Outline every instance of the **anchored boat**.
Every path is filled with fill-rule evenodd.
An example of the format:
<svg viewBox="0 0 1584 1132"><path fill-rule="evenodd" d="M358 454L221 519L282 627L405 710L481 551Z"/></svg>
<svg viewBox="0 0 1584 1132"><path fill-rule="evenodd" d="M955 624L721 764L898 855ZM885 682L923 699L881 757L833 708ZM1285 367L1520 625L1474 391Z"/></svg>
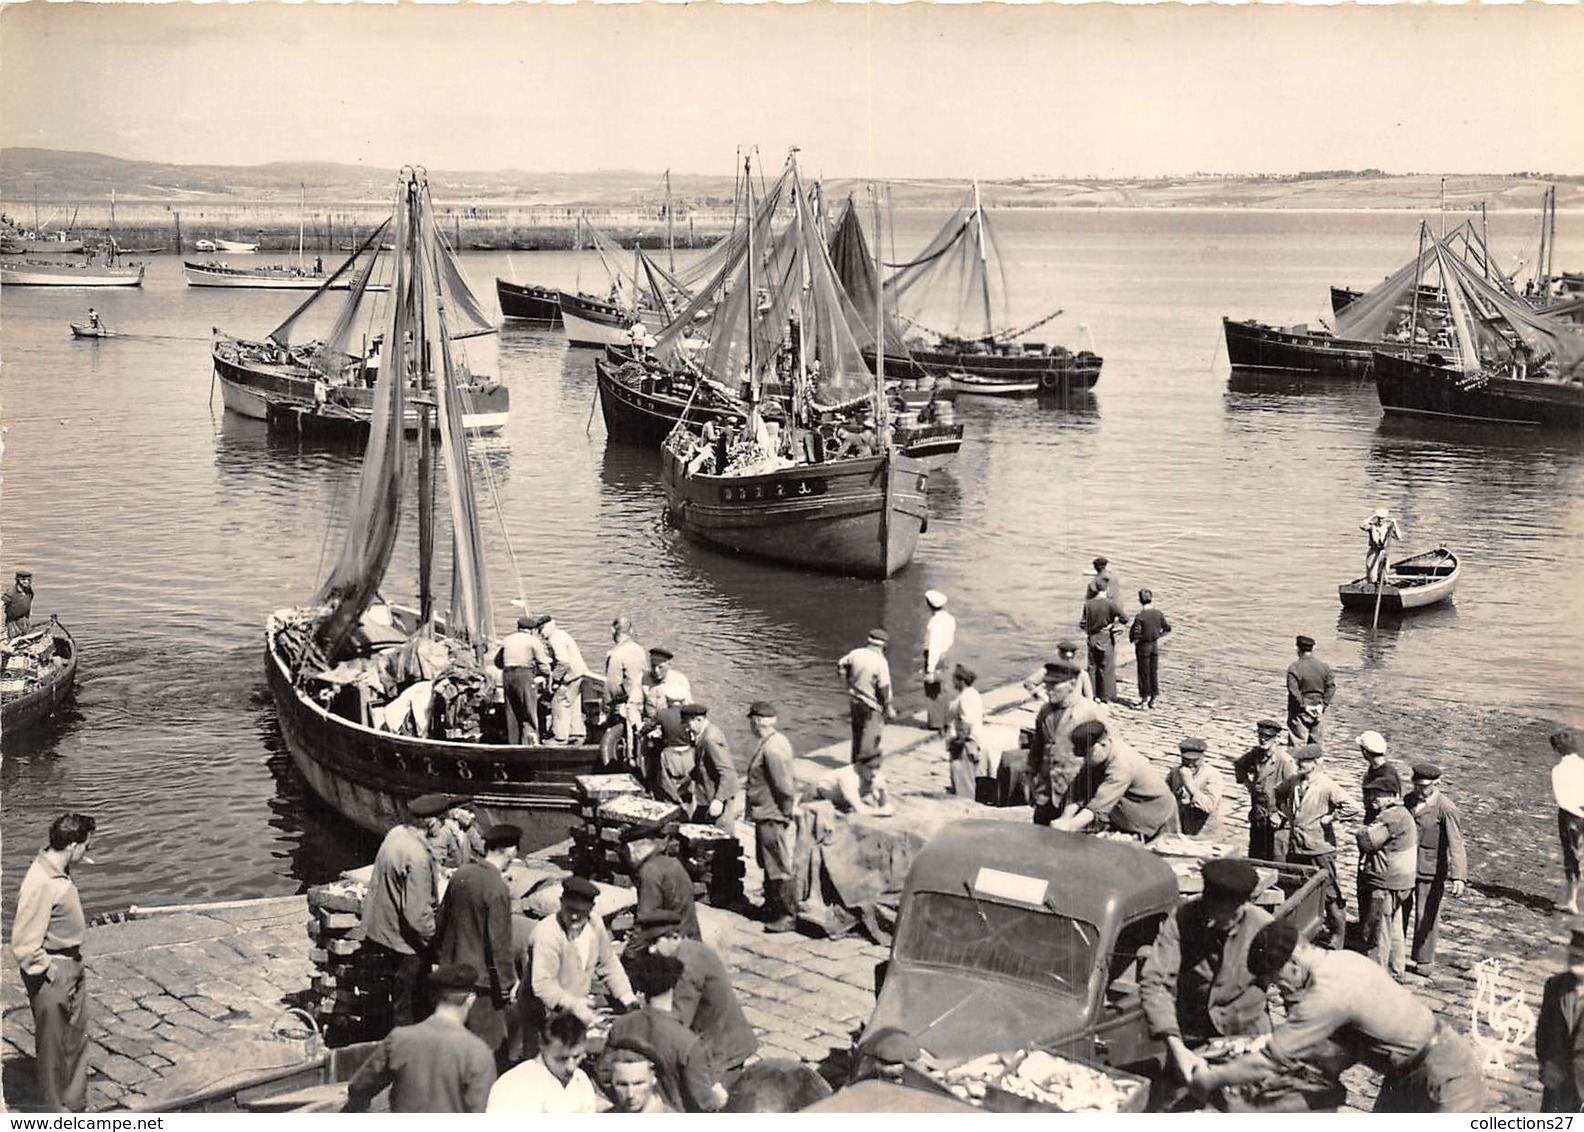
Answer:
<svg viewBox="0 0 1584 1132"><path fill-rule="evenodd" d="M4 655L5 665L0 674L0 732L12 735L36 726L51 717L72 694L78 665L78 651L71 633L53 614L48 625L0 644L0 654Z"/></svg>
<svg viewBox="0 0 1584 1132"><path fill-rule="evenodd" d="M497 299L503 317L548 326L562 325L562 316L558 290L531 284L520 284L496 278Z"/></svg>
<svg viewBox="0 0 1584 1132"><path fill-rule="evenodd" d="M1443 546L1436 549L1390 563L1383 582L1378 588L1381 611L1398 612L1426 607L1449 599L1455 593L1460 571L1460 563L1456 554ZM1360 578L1338 587L1339 597L1345 609L1371 612L1376 606L1377 584L1368 578Z"/></svg>
<svg viewBox="0 0 1584 1132"><path fill-rule="evenodd" d="M136 287L142 285L145 268L141 265L124 266L64 263L33 260L2 260L0 264L0 286L34 286L95 288L114 287Z"/></svg>

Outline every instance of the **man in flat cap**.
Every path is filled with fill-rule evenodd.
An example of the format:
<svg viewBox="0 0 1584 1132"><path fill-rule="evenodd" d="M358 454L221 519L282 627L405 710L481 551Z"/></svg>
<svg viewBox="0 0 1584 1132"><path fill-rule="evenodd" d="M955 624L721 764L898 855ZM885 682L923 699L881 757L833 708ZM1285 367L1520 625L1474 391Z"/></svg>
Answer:
<svg viewBox="0 0 1584 1132"><path fill-rule="evenodd" d="M435 958L440 965L465 964L477 972L476 995L466 1018L467 1028L485 1042L498 1061L502 1061L507 1032L507 1011L517 982L513 959L512 899L502 874L514 859L523 833L518 826L502 823L490 827L484 834L485 860L461 866L451 877L437 916Z"/></svg>
<svg viewBox="0 0 1584 1132"><path fill-rule="evenodd" d="M507 709L508 742L513 745L537 745L540 740L539 701L538 681L548 681L553 667L545 642L535 631L544 619L524 613L517 618L516 631L505 637L495 659L502 670L502 683Z"/></svg>
<svg viewBox="0 0 1584 1132"><path fill-rule="evenodd" d="M25 570L17 570L13 585L6 589L0 599L4 606L5 635L8 640L28 633L31 629L31 609L34 597L32 572Z"/></svg>
<svg viewBox="0 0 1584 1132"><path fill-rule="evenodd" d="M953 694L946 718L947 749L949 760L949 782L952 793L971 799L977 798L977 779L988 773L990 766L989 754L984 747L984 710L982 696L975 686L978 674L965 664L954 664L952 675Z"/></svg>
<svg viewBox="0 0 1584 1132"><path fill-rule="evenodd" d="M430 843L451 803L448 794L424 794L406 803L410 819L387 832L376 855L360 921L365 933L364 956L390 975L389 1025L408 1026L422 1017L423 979L436 929L438 878Z"/></svg>
<svg viewBox="0 0 1584 1132"><path fill-rule="evenodd" d="M1450 798L1441 789L1442 768L1432 763L1418 763L1413 768L1413 791L1406 803L1418 826L1418 851L1415 887L1408 895L1405 910L1406 923L1411 933L1408 968L1422 977L1430 978L1435 960L1442 902L1448 890L1455 899L1463 895L1467 876L1467 859L1459 812Z"/></svg>
<svg viewBox="0 0 1584 1132"><path fill-rule="evenodd" d="M589 670L573 637L556 623L553 617L542 615L538 618L537 630L547 650L552 667L550 676L551 702L550 708L552 735L557 743L581 744L586 738L586 724L582 713L581 694L583 679L589 674Z"/></svg>
<svg viewBox="0 0 1584 1132"><path fill-rule="evenodd" d="M633 639L631 618L620 615L611 622L612 647L605 657L605 678L602 696L606 711L621 718L626 728L627 748L631 756L637 752L637 737L643 721L645 702L643 682L647 664L647 651Z"/></svg>
<svg viewBox="0 0 1584 1132"><path fill-rule="evenodd" d="M640 952L626 958L629 977L643 1001L642 1007L613 1021L609 1047L634 1046L651 1050L659 1093L671 1110L681 1112L716 1112L724 1105L728 1094L716 1075L707 1049L696 1034L674 1014L674 991L684 971L679 958L652 952Z"/></svg>
<svg viewBox="0 0 1584 1132"><path fill-rule="evenodd" d="M1195 1051L1216 1037L1250 1037L1270 1032L1266 994L1247 969L1248 949L1257 931L1272 919L1268 913L1250 902L1261 887L1257 869L1244 859L1210 859L1202 863L1203 894L1183 900L1162 924L1137 976L1142 1007L1151 1038L1164 1042L1173 1067L1185 1086L1204 1059Z"/></svg>
<svg viewBox="0 0 1584 1132"><path fill-rule="evenodd" d="M671 831L665 825L636 827L624 835L621 851L629 873L634 879L637 897L636 911L639 916L661 909L678 915L683 933L693 939L701 938L692 880L685 867L675 855Z"/></svg>
<svg viewBox="0 0 1584 1132"><path fill-rule="evenodd" d="M870 631L865 645L850 651L837 662L837 668L844 681L850 704L851 732L851 760L856 762L861 751L880 751L885 721L894 716L892 678L885 653L890 635L883 629L877 628Z"/></svg>
<svg viewBox="0 0 1584 1132"><path fill-rule="evenodd" d="M1073 729L1082 723L1109 720L1109 709L1095 700L1081 697L1078 692L1081 669L1075 660L1057 660L1046 663L1042 677L1046 702L1037 714L1030 743L1028 761L1029 795L1033 805L1033 822L1048 826L1060 814L1063 801L1074 778L1081 773L1084 761L1074 754L1071 740Z"/></svg>
<svg viewBox="0 0 1584 1132"><path fill-rule="evenodd" d="M1287 722L1293 746L1321 742L1321 719L1335 698L1335 682L1331 668L1314 655L1315 640L1307 635L1297 635L1296 640L1297 658L1287 669Z"/></svg>
<svg viewBox="0 0 1584 1132"><path fill-rule="evenodd" d="M642 682L645 712L652 717L665 707L688 703L693 699L690 681L685 675L673 667L674 652L665 646L654 646L647 651L648 667L642 678Z"/></svg>
<svg viewBox="0 0 1584 1132"><path fill-rule="evenodd" d="M946 685L951 668L951 653L955 643L956 621L954 615L947 611L948 596L939 590L931 589L924 594L925 602L930 611L924 630L923 677L926 705L926 724L933 732L945 731L951 698Z"/></svg>
<svg viewBox="0 0 1584 1132"><path fill-rule="evenodd" d="M1577 1113L1584 1110L1584 926L1576 922L1571 927L1565 970L1548 978L1544 986L1535 1037L1535 1054L1539 1067L1542 1086L1541 1111L1549 1113Z"/></svg>
<svg viewBox="0 0 1584 1132"><path fill-rule="evenodd" d="M1116 695L1115 660L1115 638L1117 629L1128 624L1128 618L1121 605L1107 588L1097 588L1096 582L1090 582L1090 591L1083 605L1078 625L1087 636L1087 664L1096 699L1104 703L1114 700Z"/></svg>
<svg viewBox="0 0 1584 1132"><path fill-rule="evenodd" d="M757 701L749 707L748 719L756 744L745 772L747 818L755 825L756 859L764 874L764 903L762 911L766 932L790 932L795 926L794 864L796 843L795 812L798 790L793 767L793 752L790 742L777 729L776 707L766 701Z"/></svg>
<svg viewBox="0 0 1584 1132"><path fill-rule="evenodd" d="M759 1042L745 1016L725 966L716 952L701 940L684 937L677 914L663 908L638 914L634 933L628 938L627 953L651 952L681 960L682 971L673 995L672 1011L679 1020L697 1034L720 1081L729 1089L746 1061L758 1050Z"/></svg>
<svg viewBox="0 0 1584 1132"><path fill-rule="evenodd" d="M1168 772L1167 783L1177 801L1179 820L1183 834L1202 840L1214 840L1221 831L1221 798L1222 784L1220 772L1208 764L1206 757L1207 741L1199 736L1181 739L1179 746L1180 764Z"/></svg>
<svg viewBox="0 0 1584 1132"><path fill-rule="evenodd" d="M1137 669L1136 676L1140 707L1154 709L1159 694L1158 651L1160 640L1172 631L1172 627L1162 612L1153 605L1153 595L1150 589L1142 589L1137 592L1141 608L1129 628L1129 638L1134 644Z"/></svg>
<svg viewBox="0 0 1584 1132"><path fill-rule="evenodd" d="M695 822L711 824L727 832L734 832L736 823L743 813L740 779L732 757L728 740L720 727L709 720L707 705L688 703L679 709L692 743L694 757L691 790L694 809L692 817Z"/></svg>
<svg viewBox="0 0 1584 1132"><path fill-rule="evenodd" d="M465 1026L481 974L467 963L437 966L428 979L435 1002L434 1012L421 1023L398 1026L379 1043L350 1080L345 1112L367 1112L371 1100L389 1085L391 1113L483 1113L496 1079L496 1061L488 1046Z"/></svg>
<svg viewBox="0 0 1584 1132"><path fill-rule="evenodd" d="M1346 941L1346 903L1341 891L1337 869L1337 847L1336 822L1358 820L1363 811L1321 767L1321 752L1318 745L1307 744L1294 750L1295 774L1276 787L1276 798L1288 837L1287 862L1319 868L1326 877L1325 914L1330 937L1329 944L1333 950L1343 949Z"/></svg>
<svg viewBox="0 0 1584 1132"><path fill-rule="evenodd" d="M603 921L592 914L599 890L587 878L572 876L562 881L561 906L556 915L540 921L533 929L530 986L534 1002L525 1012L524 1022L534 1023L523 1031L538 1033L541 1012L568 1011L589 1026L597 1017L589 998L596 973L613 999L627 1007L638 1003Z"/></svg>
<svg viewBox="0 0 1584 1132"><path fill-rule="evenodd" d="M1263 1047L1223 1064L1196 1069L1192 1083L1196 1095L1207 1096L1227 1086L1260 1082L1277 1074L1309 1069L1334 1076L1339 1048L1382 1075L1373 1111L1385 1113L1485 1112L1484 1082L1475 1056L1467 1041L1369 958L1352 952L1320 950L1304 940L1290 920L1282 918L1260 928L1249 949L1248 968L1261 984L1275 984L1287 1002L1286 1014Z"/></svg>
<svg viewBox="0 0 1584 1132"><path fill-rule="evenodd" d="M1359 892L1368 894L1369 904L1360 908L1361 925L1368 954L1399 980L1404 976L1406 959L1403 908L1414 887L1418 857L1417 824L1402 803L1403 787L1394 769L1383 768L1370 774L1364 784L1367 812L1373 808L1374 818L1354 833L1359 851Z"/></svg>
<svg viewBox="0 0 1584 1132"><path fill-rule="evenodd" d="M1234 762L1235 780L1246 787L1250 798L1248 856L1253 859L1281 862L1286 860L1287 840L1284 828L1285 820L1276 798L1277 786L1296 774L1296 764L1280 742L1287 729L1278 720L1266 718L1256 723L1257 743Z"/></svg>
<svg viewBox="0 0 1584 1132"><path fill-rule="evenodd" d="M1086 761L1085 771L1077 775L1069 787L1062 814L1050 824L1054 828L1080 832L1098 823L1113 831L1131 834L1147 842L1165 834L1180 832L1175 800L1162 774L1151 762L1110 732L1105 722L1093 721L1080 724L1072 730L1073 753Z"/></svg>

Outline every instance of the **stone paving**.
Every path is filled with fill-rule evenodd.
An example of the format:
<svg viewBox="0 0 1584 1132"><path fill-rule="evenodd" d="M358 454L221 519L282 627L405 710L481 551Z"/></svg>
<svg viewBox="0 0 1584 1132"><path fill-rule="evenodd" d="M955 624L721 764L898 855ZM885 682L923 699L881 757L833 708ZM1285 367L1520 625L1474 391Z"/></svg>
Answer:
<svg viewBox="0 0 1584 1132"><path fill-rule="evenodd" d="M311 971L305 898L286 897L230 906L197 907L91 928L85 947L92 996L90 1102L93 1109L122 1107L175 1096L302 1058L304 1043L271 1035L273 1027L294 996L306 990ZM1560 967L1565 927L1546 899L1509 889L1475 886L1446 909L1438 976L1431 985L1415 979L1411 986L1457 1031L1476 1034L1496 1110L1534 1111L1540 1101L1531 1037L1543 979ZM702 907L701 924L731 970L747 1016L761 1036L761 1056L798 1057L839 1081L845 1070L847 1051L873 1006L873 971L886 952L862 937L813 939L794 933L768 935L758 923L732 912ZM1153 713L1118 704L1113 718L1125 739L1164 768L1175 763L1176 740L1191 733L1209 739L1210 761L1227 777L1227 841L1246 845L1243 795L1231 780L1231 761L1251 742L1252 723L1208 702L1184 702ZM969 816L1027 822L1027 808L984 808L947 793L946 758L941 740L911 726L889 726L884 741L897 825L927 835L947 822ZM31 1017L12 962L0 974L5 1097L12 1107L26 1107L31 1095ZM1034 714L1020 687L987 691L992 746L1011 749ZM848 760L845 742L806 754L797 761L798 776L807 782ZM1367 1108L1373 1097L1374 1076L1357 1069L1348 1078L1353 1104ZM751 828L743 824L751 896L763 887L753 861ZM1349 789L1361 778L1360 768L1342 763L1331 774ZM1353 853L1345 849L1341 875L1351 898Z"/></svg>

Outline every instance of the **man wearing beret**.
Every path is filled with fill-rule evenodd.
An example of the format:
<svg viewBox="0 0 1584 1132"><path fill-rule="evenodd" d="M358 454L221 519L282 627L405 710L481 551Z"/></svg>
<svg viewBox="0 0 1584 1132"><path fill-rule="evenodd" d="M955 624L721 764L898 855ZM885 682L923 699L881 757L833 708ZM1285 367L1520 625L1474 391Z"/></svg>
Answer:
<svg viewBox="0 0 1584 1132"><path fill-rule="evenodd" d="M516 984L514 961L511 894L502 876L516 854L523 833L518 826L503 823L490 827L484 834L485 860L461 866L452 876L438 914L435 952L437 964L447 965L464 964L478 972L477 993L466 1018L466 1027L483 1041L500 1060L507 1035L507 1012Z"/></svg>
<svg viewBox="0 0 1584 1132"><path fill-rule="evenodd" d="M1355 833L1359 854L1359 889L1369 894L1369 905L1360 909L1361 924L1368 954L1400 980L1406 970L1403 905L1413 891L1418 857L1417 824L1402 803L1402 785L1395 771L1386 768L1372 773L1364 782L1367 809L1373 808L1375 817Z"/></svg>
<svg viewBox="0 0 1584 1132"><path fill-rule="evenodd" d="M708 1052L697 1035L674 1014L674 991L683 974L683 963L677 958L647 951L626 958L626 965L635 989L643 999L643 1007L614 1020L610 1035L610 1049L626 1046L651 1050L660 1095L674 1112L716 1112L724 1105L728 1095L716 1076Z"/></svg>
<svg viewBox="0 0 1584 1132"><path fill-rule="evenodd" d="M1321 752L1317 745L1304 745L1294 750L1295 774L1277 787L1276 796L1288 836L1287 862L1320 868L1326 877L1325 911L1332 950L1340 950L1346 945L1345 901L1340 888L1336 863L1337 851L1335 822L1356 820L1362 813L1361 808L1320 768Z"/></svg>
<svg viewBox="0 0 1584 1132"><path fill-rule="evenodd" d="M1043 676L1045 701L1036 718L1030 745L1027 772L1030 781L1029 794L1034 807L1033 819L1036 824L1049 825L1060 814L1063 801L1073 780L1082 771L1083 761L1074 754L1071 738L1074 728L1083 723L1109 720L1109 709L1095 700L1081 697L1078 690L1082 670L1075 660L1059 660L1045 663Z"/></svg>
<svg viewBox="0 0 1584 1132"><path fill-rule="evenodd" d="M683 969L673 995L672 1010L678 1019L696 1033L707 1051L718 1079L729 1088L749 1057L757 1051L760 1043L744 1014L724 964L716 952L701 940L684 937L676 913L661 909L638 914L635 931L628 941L627 952L637 954L645 951L680 959Z"/></svg>
<svg viewBox="0 0 1584 1132"><path fill-rule="evenodd" d="M389 1085L391 1113L483 1113L496 1077L496 1061L488 1046L464 1025L481 977L478 970L464 963L438 966L428 979L436 1003L433 1013L419 1024L398 1026L376 1046L349 1082L346 1112L367 1112L372 1098Z"/></svg>
<svg viewBox="0 0 1584 1132"><path fill-rule="evenodd" d="M1329 666L1314 656L1315 640L1307 635L1297 635L1296 640L1297 658L1287 669L1287 721L1293 745L1321 742L1321 718L1335 698L1335 683L1333 673Z"/></svg>
<svg viewBox="0 0 1584 1132"><path fill-rule="evenodd" d="M634 879L637 897L636 910L638 915L663 909L679 916L683 933L693 939L701 938L692 879L686 868L675 856L670 832L663 826L636 827L625 835L622 850L629 873Z"/></svg>
<svg viewBox="0 0 1584 1132"><path fill-rule="evenodd" d="M1277 985L1287 1003L1285 1019L1275 1026L1265 1046L1221 1065L1198 1068L1191 1084L1201 1098L1231 1085L1260 1082L1280 1073L1313 1069L1331 1075L1339 1043L1351 1056L1382 1075L1373 1111L1385 1113L1485 1112L1484 1083L1477 1060L1467 1041L1370 959L1352 952L1320 950L1305 941L1288 919L1265 924L1255 936L1249 950L1248 967L1259 982Z"/></svg>
<svg viewBox="0 0 1584 1132"><path fill-rule="evenodd" d="M1177 801L1179 820L1183 834L1202 840L1213 840L1219 835L1221 827L1221 777L1219 772L1206 761L1207 742L1204 738L1191 737L1179 741L1180 764L1168 773L1167 783Z"/></svg>
<svg viewBox="0 0 1584 1132"><path fill-rule="evenodd" d="M1245 786L1250 796L1248 857L1255 859L1281 862L1286 859L1287 848L1283 814L1277 802L1277 786L1296 774L1296 764L1279 742L1286 729L1275 719L1260 719L1256 725L1257 743L1233 763L1236 781Z"/></svg>
<svg viewBox="0 0 1584 1132"><path fill-rule="evenodd" d="M1272 919L1268 913L1250 903L1260 887L1258 872L1248 861L1230 858L1208 860L1202 863L1203 895L1184 900L1164 921L1138 974L1141 1003L1151 1037L1165 1043L1173 1067L1185 1085L1204 1061L1195 1050L1216 1037L1249 1037L1270 1032L1266 993L1247 969L1248 949L1257 931Z"/></svg>
<svg viewBox="0 0 1584 1132"><path fill-rule="evenodd" d="M727 832L734 832L736 821L744 814L740 782L727 739L721 728L709 720L707 705L689 703L681 706L680 711L693 744L694 764L692 781L693 821L714 825Z"/></svg>
<svg viewBox="0 0 1584 1132"><path fill-rule="evenodd" d="M796 901L793 876L796 841L795 812L798 790L793 767L793 751L790 742L776 728L776 708L766 701L757 701L749 708L749 723L757 742L745 773L747 814L755 829L756 859L764 874L764 896L763 915L767 932L779 933L794 930Z"/></svg>
<svg viewBox="0 0 1584 1132"><path fill-rule="evenodd" d="M589 1026L597 1017L589 1001L594 978L597 973L612 997L625 1006L634 1006L638 1002L603 921L592 914L598 893L596 886L584 877L572 876L562 882L561 906L556 916L541 920L533 929L530 985L533 1001L524 1012L532 1027L524 1027L525 1034L538 1032L540 1019L535 1013L566 1010Z"/></svg>
<svg viewBox="0 0 1584 1132"><path fill-rule="evenodd" d="M1090 584L1090 591L1082 608L1078 625L1087 635L1087 653L1089 674L1093 683L1095 698L1102 702L1114 701L1116 693L1115 662L1115 632L1118 627L1127 625L1128 619L1121 605L1105 587L1097 588L1098 579Z"/></svg>
<svg viewBox="0 0 1584 1132"><path fill-rule="evenodd" d="M1571 929L1566 970L1548 978L1544 986L1535 1037L1535 1051L1542 1083L1541 1111L1551 1113L1577 1113L1584 1110L1584 926L1575 923Z"/></svg>
<svg viewBox="0 0 1584 1132"><path fill-rule="evenodd" d="M665 707L684 704L692 700L691 684L687 677L672 666L675 652L663 646L655 646L648 650L648 667L642 677L644 708L647 715L654 716Z"/></svg>
<svg viewBox="0 0 1584 1132"><path fill-rule="evenodd" d="M856 762L861 752L880 751L885 720L894 716L891 675L885 652L890 636L885 629L870 630L865 646L851 650L838 661L837 668L844 680L850 703L851 733L851 761Z"/></svg>
<svg viewBox="0 0 1584 1132"><path fill-rule="evenodd" d="M429 841L438 831L452 799L446 794L426 794L407 802L409 820L388 830L377 853L361 915L361 924L365 933L365 956L392 975L390 994L390 1025L411 1025L423 1014L418 1003L436 929L438 879Z"/></svg>
<svg viewBox="0 0 1584 1132"><path fill-rule="evenodd" d="M15 581L0 597L4 607L5 635L7 640L27 634L31 629L31 609L34 599L33 574L26 570L17 570L15 574Z"/></svg>
<svg viewBox="0 0 1584 1132"><path fill-rule="evenodd" d="M1147 759L1110 733L1105 722L1091 721L1078 725L1072 732L1073 753L1086 761L1085 771L1075 777L1068 790L1062 815L1050 823L1053 828L1077 832L1100 822L1113 831L1135 835L1147 842L1164 834L1180 832L1175 800L1162 774Z"/></svg>
<svg viewBox="0 0 1584 1132"><path fill-rule="evenodd" d="M1433 764L1420 762L1413 769L1413 792L1406 804L1418 825L1418 851L1415 886L1406 899L1405 915L1411 934L1408 968L1427 979L1432 973L1439 933L1439 921L1443 898L1449 888L1453 898L1462 897L1467 877L1467 859L1459 812L1451 800L1440 790L1441 768Z"/></svg>

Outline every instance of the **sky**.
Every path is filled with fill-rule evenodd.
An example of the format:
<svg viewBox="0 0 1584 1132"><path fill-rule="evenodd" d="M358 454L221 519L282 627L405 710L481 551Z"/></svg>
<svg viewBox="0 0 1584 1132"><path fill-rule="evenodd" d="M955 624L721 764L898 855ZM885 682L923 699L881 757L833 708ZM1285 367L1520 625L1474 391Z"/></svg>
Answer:
<svg viewBox="0 0 1584 1132"><path fill-rule="evenodd" d="M797 144L807 167L835 177L1131 177L1200 172L1283 173L1347 167L1437 173L1584 172L1584 115L1562 109L1584 53L1584 8L1577 4L1371 6L847 3L402 4L29 3L0 5L0 145L79 150L171 163L242 164L306 160L463 170L583 171L621 169L727 174L739 145L778 155Z"/></svg>

